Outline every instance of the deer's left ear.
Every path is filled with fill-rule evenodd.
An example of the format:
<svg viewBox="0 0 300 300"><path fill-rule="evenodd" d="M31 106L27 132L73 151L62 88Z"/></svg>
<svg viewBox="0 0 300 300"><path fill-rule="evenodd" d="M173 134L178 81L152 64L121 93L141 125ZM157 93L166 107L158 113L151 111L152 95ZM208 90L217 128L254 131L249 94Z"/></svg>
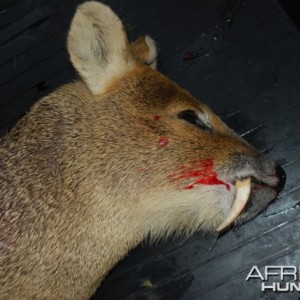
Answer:
<svg viewBox="0 0 300 300"><path fill-rule="evenodd" d="M67 45L71 60L74 66L88 86L92 93L97 94L104 92L106 88L115 78L120 76L132 68L135 63L132 56L128 40L122 23L109 7L98 2L90 1L79 6L72 21L70 30L68 36Z"/></svg>

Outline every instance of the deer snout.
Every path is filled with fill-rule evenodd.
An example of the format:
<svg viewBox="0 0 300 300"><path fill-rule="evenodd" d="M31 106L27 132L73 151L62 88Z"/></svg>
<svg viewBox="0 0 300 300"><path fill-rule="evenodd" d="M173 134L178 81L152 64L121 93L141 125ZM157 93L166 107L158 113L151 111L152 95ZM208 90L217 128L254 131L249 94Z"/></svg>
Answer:
<svg viewBox="0 0 300 300"><path fill-rule="evenodd" d="M249 196L247 202L238 218L236 219L235 223L240 224L252 219L267 207L278 195L282 191L284 187L286 177L283 169L273 161L268 159L260 153L254 152L249 155L241 154L236 155L233 165L234 167L234 179L236 182L247 179L251 180L251 187Z"/></svg>
<svg viewBox="0 0 300 300"><path fill-rule="evenodd" d="M266 158L263 154L256 152L252 152L249 154L236 154L233 159L232 167L231 171L232 177L232 181L237 179L241 179L251 177L253 182L256 183L265 185L277 190L279 194L279 192L283 189L285 181L285 173L283 169L272 160Z"/></svg>

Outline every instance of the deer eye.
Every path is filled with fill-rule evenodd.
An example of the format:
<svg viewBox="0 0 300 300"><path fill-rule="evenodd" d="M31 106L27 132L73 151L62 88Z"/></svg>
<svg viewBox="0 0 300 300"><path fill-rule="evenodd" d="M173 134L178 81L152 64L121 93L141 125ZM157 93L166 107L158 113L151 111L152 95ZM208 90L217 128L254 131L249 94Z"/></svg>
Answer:
<svg viewBox="0 0 300 300"><path fill-rule="evenodd" d="M191 110L186 110L181 112L177 115L179 119L181 119L199 128L204 131L210 132L212 131L211 127L210 127L199 118L195 111Z"/></svg>

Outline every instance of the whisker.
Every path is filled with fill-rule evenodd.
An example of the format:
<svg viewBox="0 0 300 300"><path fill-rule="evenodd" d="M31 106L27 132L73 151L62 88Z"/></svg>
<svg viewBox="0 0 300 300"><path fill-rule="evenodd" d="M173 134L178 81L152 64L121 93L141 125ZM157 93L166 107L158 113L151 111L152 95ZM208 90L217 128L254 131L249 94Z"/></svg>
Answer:
<svg viewBox="0 0 300 300"><path fill-rule="evenodd" d="M209 259L210 255L216 244L216 242L218 238L220 233L219 232L215 232L214 234L214 238L213 242L211 246L208 250L209 254L209 258L208 256Z"/></svg>

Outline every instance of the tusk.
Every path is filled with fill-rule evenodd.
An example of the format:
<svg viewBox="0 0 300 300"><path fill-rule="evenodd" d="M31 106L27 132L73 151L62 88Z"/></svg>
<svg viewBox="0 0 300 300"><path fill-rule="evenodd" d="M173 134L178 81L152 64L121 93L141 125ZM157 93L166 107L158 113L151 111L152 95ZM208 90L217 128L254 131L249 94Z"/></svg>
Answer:
<svg viewBox="0 0 300 300"><path fill-rule="evenodd" d="M249 198L251 189L251 180L252 179L248 178L242 181L238 180L236 182L236 197L235 201L232 206L231 210L229 214L225 220L217 229L217 231L221 231L222 230L232 223L239 215L245 206Z"/></svg>

